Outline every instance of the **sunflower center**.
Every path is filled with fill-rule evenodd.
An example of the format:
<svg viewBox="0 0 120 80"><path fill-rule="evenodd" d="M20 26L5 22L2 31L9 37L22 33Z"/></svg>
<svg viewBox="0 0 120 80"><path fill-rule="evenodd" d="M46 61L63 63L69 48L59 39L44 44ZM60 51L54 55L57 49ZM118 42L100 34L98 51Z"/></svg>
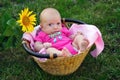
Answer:
<svg viewBox="0 0 120 80"><path fill-rule="evenodd" d="M25 26L26 24L26 26L30 24L30 20L29 17L25 16L24 16L22 21Z"/></svg>

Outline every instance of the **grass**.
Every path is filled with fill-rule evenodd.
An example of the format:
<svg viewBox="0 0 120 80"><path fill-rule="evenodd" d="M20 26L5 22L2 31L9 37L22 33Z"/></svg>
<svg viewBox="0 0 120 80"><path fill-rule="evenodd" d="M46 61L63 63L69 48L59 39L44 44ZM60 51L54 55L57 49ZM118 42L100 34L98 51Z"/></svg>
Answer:
<svg viewBox="0 0 120 80"><path fill-rule="evenodd" d="M76 71L72 74L65 76L53 76L45 72L40 68L38 66L24 50L21 45L17 48L0 51L0 80L119 80L120 78L120 43L119 45L120 37L119 31L120 29L120 9L119 5L120 1L118 0L24 0L15 0L17 1L11 0L1 0L0 3L0 15L1 17L4 13L8 13L13 16L12 17L16 19L18 18L18 14L23 8L27 7L31 10L32 10L37 14L37 18L38 22L36 23L39 23L39 14L42 10L43 9L47 7L53 7L57 9L58 9L61 14L62 17L78 19L83 21L89 24L93 24L97 26L100 30L102 33L105 44L105 48L103 52L96 58L93 58L89 53L88 55L82 64L77 71Z"/></svg>

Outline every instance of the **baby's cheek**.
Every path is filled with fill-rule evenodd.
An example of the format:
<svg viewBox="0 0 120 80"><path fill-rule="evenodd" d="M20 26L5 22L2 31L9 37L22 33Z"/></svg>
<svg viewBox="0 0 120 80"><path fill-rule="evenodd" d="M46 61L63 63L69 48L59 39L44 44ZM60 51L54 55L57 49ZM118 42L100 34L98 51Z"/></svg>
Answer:
<svg viewBox="0 0 120 80"><path fill-rule="evenodd" d="M48 34L51 34L53 30L49 28L47 28L44 32Z"/></svg>

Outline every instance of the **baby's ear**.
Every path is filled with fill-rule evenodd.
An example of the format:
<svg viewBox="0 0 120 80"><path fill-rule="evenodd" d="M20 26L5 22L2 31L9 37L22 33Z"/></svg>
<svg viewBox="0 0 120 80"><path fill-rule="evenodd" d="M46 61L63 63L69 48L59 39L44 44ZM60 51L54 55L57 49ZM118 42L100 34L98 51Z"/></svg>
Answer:
<svg viewBox="0 0 120 80"><path fill-rule="evenodd" d="M42 29L42 24L41 23L39 24L41 27Z"/></svg>

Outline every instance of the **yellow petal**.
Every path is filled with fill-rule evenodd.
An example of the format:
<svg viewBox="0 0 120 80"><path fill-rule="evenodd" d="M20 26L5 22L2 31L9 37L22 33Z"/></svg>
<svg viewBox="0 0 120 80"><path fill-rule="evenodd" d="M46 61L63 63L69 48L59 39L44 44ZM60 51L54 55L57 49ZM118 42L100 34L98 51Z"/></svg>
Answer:
<svg viewBox="0 0 120 80"><path fill-rule="evenodd" d="M22 25L22 31L25 32L30 32L34 30L34 27L33 26L35 25L36 17L35 18L36 14L32 14L33 12L34 11L29 11L28 7L27 9L26 7L23 11L22 9L20 14L19 12L19 15L20 19L16 21L18 22L21 27Z"/></svg>

